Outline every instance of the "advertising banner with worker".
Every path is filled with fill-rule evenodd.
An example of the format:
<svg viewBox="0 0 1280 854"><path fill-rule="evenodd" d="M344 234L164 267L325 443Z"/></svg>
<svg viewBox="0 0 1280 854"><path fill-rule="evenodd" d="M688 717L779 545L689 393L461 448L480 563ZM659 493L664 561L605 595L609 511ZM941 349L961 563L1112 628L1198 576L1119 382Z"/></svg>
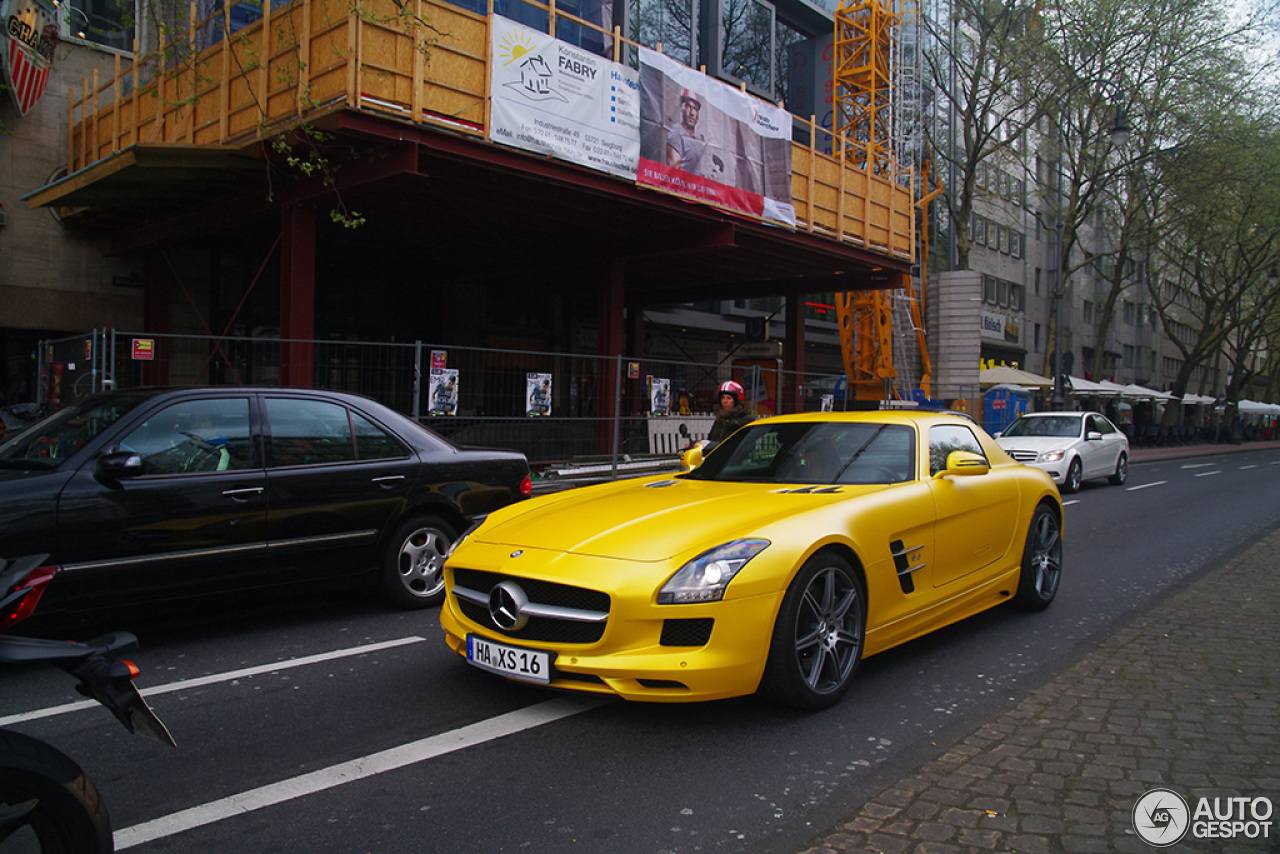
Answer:
<svg viewBox="0 0 1280 854"><path fill-rule="evenodd" d="M795 226L795 215L791 197L791 117L788 112L709 77L655 51L641 47L640 52L640 154L637 183L745 214Z"/></svg>
<svg viewBox="0 0 1280 854"><path fill-rule="evenodd" d="M637 71L497 15L491 17L491 141L549 155L634 181L639 149L639 91Z"/></svg>

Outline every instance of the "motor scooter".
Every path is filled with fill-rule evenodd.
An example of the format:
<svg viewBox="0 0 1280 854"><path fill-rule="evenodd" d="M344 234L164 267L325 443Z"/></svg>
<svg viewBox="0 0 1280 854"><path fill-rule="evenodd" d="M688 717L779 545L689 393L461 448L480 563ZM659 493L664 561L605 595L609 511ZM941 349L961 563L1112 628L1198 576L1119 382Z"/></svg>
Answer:
<svg viewBox="0 0 1280 854"><path fill-rule="evenodd" d="M109 812L96 786L75 761L45 742L13 731L0 729L0 854L27 852L45 854L97 854L114 850ZM77 679L77 691L107 707L131 733L149 736L173 746L172 735L141 696L133 681L140 671L132 662L118 657L138 646L136 636L125 632L112 632L82 643L0 634L0 665L53 663ZM57 568L45 564L48 555L34 555L8 561L0 559L0 632L5 632L32 614Z"/></svg>

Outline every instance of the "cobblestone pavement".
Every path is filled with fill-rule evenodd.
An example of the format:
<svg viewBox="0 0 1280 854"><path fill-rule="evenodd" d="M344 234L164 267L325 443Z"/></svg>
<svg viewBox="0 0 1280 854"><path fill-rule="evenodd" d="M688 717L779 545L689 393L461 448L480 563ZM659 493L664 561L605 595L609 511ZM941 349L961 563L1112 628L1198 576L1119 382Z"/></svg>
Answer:
<svg viewBox="0 0 1280 854"><path fill-rule="evenodd" d="M1280 569L1280 529L1162 601L1101 641L1082 661L1029 694L1013 708L944 750L940 756L881 792L803 850L804 854L884 853L1027 852L1039 854L1159 851L1136 835L1133 814L1139 799L1154 788L1165 787L1182 796L1193 819L1203 797L1224 811L1229 797L1255 799L1245 811L1268 809L1269 835L1252 839L1194 838L1195 828L1168 850L1174 853L1280 852Z"/></svg>

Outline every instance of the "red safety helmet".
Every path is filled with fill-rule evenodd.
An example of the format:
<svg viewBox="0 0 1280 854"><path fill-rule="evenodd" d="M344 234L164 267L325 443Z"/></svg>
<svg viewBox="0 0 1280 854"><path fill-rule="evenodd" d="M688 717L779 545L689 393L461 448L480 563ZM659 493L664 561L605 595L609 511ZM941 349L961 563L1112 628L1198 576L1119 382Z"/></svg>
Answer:
<svg viewBox="0 0 1280 854"><path fill-rule="evenodd" d="M731 394L740 404L743 400L745 391L741 384L732 380L723 382L719 387L719 394Z"/></svg>
<svg viewBox="0 0 1280 854"><path fill-rule="evenodd" d="M701 102L699 97L692 89L684 88L681 93L680 100L682 104L686 101L692 101L697 107L701 108Z"/></svg>

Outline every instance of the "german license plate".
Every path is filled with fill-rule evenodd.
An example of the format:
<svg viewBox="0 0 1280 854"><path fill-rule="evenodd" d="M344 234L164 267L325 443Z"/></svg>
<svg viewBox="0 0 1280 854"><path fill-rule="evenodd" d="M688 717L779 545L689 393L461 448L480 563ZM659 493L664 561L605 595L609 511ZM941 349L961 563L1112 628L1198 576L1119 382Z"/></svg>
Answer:
<svg viewBox="0 0 1280 854"><path fill-rule="evenodd" d="M467 660L478 667L516 679L544 684L550 683L551 657L547 652L516 647L493 642L475 635L467 635Z"/></svg>

